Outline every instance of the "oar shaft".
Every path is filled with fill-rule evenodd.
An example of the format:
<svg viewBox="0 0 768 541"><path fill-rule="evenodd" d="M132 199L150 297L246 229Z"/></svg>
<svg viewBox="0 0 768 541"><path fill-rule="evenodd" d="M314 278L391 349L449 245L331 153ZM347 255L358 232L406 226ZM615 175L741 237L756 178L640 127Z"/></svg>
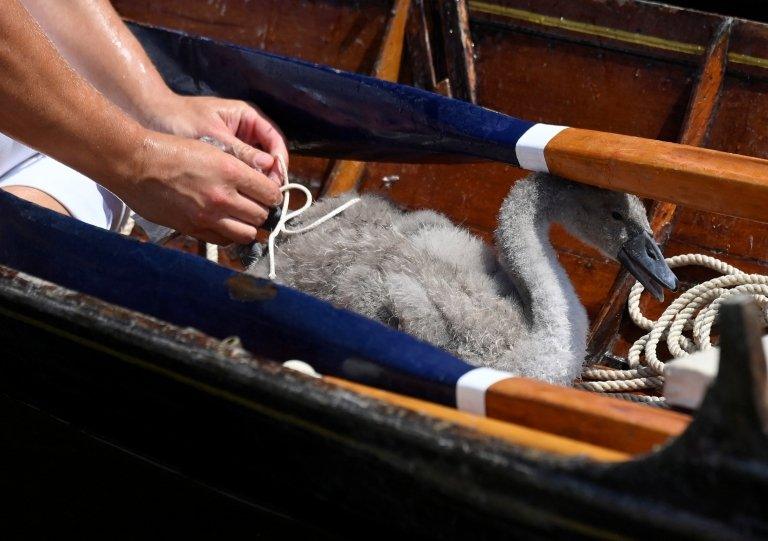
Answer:
<svg viewBox="0 0 768 541"><path fill-rule="evenodd" d="M543 151L549 172L577 181L611 189L623 191L700 210L725 214L760 221L768 221L768 160L744 156L673 143L574 128L568 128L561 131L548 142Z"/></svg>
<svg viewBox="0 0 768 541"><path fill-rule="evenodd" d="M684 432L690 421L690 416L679 413L650 407L575 389L558 387L541 382L524 378L509 378L498 382L489 387L485 397L486 415L490 418L500 419L557 435L630 454L650 452L654 447L665 443Z"/></svg>
<svg viewBox="0 0 768 541"><path fill-rule="evenodd" d="M456 405L459 410L509 422L629 454L644 453L682 433L690 422L690 417L683 414L654 408L580 390L552 385L544 382L513 376L507 372L481 367L465 372L456 383Z"/></svg>

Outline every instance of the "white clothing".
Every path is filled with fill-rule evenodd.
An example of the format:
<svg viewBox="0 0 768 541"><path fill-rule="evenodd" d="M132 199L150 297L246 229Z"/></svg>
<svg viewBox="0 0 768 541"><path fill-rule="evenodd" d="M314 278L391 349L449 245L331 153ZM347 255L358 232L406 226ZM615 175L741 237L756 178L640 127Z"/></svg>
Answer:
<svg viewBox="0 0 768 541"><path fill-rule="evenodd" d="M35 151L0 133L0 187L19 186L35 188L46 193L55 199L76 219L104 229L118 231L131 211L116 195L87 177L48 156L40 155Z"/></svg>

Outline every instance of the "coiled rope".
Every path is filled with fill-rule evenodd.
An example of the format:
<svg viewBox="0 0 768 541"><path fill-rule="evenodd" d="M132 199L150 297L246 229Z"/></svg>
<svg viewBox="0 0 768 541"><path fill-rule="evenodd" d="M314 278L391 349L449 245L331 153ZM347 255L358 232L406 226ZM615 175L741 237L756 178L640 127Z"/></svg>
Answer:
<svg viewBox="0 0 768 541"><path fill-rule="evenodd" d="M692 287L668 306L656 322L644 316L640 309L640 298L644 288L638 281L632 286L628 299L628 311L634 323L649 332L636 341L629 350L627 361L628 369L587 368L576 386L593 392L608 393L614 397L637 402L642 402L661 407L667 407L663 397L634 394L629 391L656 390L663 388L665 364L656 354L660 340L665 339L669 351L674 358L683 357L695 351L712 348L711 329L723 300L733 294L745 294L751 296L761 308L765 318L768 311L768 275L748 274L733 266L713 257L700 254L684 254L665 259L670 268L692 265L706 267L723 275ZM685 331L690 331L691 337L684 335Z"/></svg>

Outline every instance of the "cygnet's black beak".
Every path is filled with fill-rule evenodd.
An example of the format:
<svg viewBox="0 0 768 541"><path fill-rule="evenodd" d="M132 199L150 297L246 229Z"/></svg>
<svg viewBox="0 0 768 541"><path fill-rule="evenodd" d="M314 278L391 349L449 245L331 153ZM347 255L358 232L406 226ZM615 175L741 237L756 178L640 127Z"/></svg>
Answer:
<svg viewBox="0 0 768 541"><path fill-rule="evenodd" d="M264 223L260 227L260 228L270 232L274 230L278 223L281 217L282 211L282 207L279 205L270 209L268 216Z"/></svg>
<svg viewBox="0 0 768 541"><path fill-rule="evenodd" d="M617 258L628 271L659 301L664 301L663 287L673 291L677 288L678 280L667 264L657 243L647 232L643 231L637 233L624 244L618 254Z"/></svg>

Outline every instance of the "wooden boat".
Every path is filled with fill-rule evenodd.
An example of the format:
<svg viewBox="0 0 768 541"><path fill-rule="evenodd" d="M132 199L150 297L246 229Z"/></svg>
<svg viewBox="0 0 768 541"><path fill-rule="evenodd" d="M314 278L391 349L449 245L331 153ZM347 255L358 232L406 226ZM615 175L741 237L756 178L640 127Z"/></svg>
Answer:
<svg viewBox="0 0 768 541"><path fill-rule="evenodd" d="M748 307L730 306L723 315L723 357L731 360L689 427L690 417L528 382L509 382L486 397L485 408L500 421L455 411L455 383L468 368L445 353L288 289L248 278L193 256L138 243L59 218L3 196L0 257L0 333L8 345L0 386L8 417L3 426L12 467L7 478L23 504L34 499L61 520L96 514L119 523L129 509L148 522L170 525L181 519L188 530L249 527L275 535L290 531L318 536L411 535L424 537L569 536L637 536L655 533L693 537L743 537L766 535L765 504L758 496L767 486L764 365ZM746 155L763 156L759 134L766 25L641 2L614 5L593 1L402 2L364 1L350 4L321 0L286 8L286 2L167 2L114 2L128 20L171 28L357 72L418 85L524 119L685 143ZM291 173L320 193L334 193L353 187L383 193L409 208L436 208L487 237L502 197L524 170L505 164L363 163L294 156ZM651 207L654 229L669 255L692 250L715 254L750 271L765 272L764 224L655 202ZM630 279L614 265L557 229L552 236L593 322L589 353L601 363L606 351L624 353L633 333L622 314ZM356 379L313 380L287 371L268 359L310 358L322 371ZM442 370L404 375L401 362L415 359ZM222 339L238 334L253 355ZM36 515L22 504L16 516L31 523ZM65 265L52 262L51 253L66 254ZM748 205L730 201L737 216ZM398 62L405 35L405 62ZM23 249L34 238L36 250Z"/></svg>

